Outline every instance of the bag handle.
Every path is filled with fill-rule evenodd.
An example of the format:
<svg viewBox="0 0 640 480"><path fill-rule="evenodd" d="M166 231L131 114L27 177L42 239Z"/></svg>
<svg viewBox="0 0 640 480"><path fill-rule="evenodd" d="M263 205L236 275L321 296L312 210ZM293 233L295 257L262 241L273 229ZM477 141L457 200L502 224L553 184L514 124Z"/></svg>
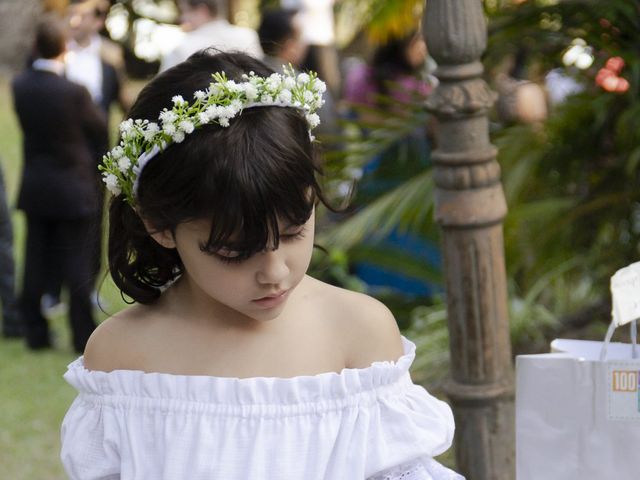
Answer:
<svg viewBox="0 0 640 480"><path fill-rule="evenodd" d="M608 346L610 343L617 325L614 319L610 324L607 331L600 354L600 361L605 361L606 359ZM638 359L637 342L637 320L630 321L630 329L632 345L632 359Z"/></svg>
<svg viewBox="0 0 640 480"><path fill-rule="evenodd" d="M638 358L637 345L637 320L640 319L640 303L637 299L640 292L640 261L629 265L616 271L610 280L610 286L612 302L612 309L611 313L612 319L611 323L607 331L600 355L600 360L605 361L608 347L616 328L630 322L632 345L632 358Z"/></svg>

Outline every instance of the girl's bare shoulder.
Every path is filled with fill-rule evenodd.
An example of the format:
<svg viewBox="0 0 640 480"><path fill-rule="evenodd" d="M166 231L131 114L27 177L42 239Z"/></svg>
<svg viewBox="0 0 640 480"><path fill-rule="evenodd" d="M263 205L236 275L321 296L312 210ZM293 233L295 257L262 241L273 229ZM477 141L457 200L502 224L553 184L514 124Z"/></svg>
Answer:
<svg viewBox="0 0 640 480"><path fill-rule="evenodd" d="M403 353L402 342L396 320L391 311L382 303L373 297L327 284L318 280L313 279L311 288L315 291L315 300L318 310L330 321L343 348L348 368L365 368L377 361L396 361Z"/></svg>
<svg viewBox="0 0 640 480"><path fill-rule="evenodd" d="M136 304L117 313L105 320L95 329L88 342L84 354L84 366L90 370L111 371L121 369L130 369L130 365L137 364L136 352L141 352L139 341L145 337L150 325L157 317L157 313L155 307Z"/></svg>

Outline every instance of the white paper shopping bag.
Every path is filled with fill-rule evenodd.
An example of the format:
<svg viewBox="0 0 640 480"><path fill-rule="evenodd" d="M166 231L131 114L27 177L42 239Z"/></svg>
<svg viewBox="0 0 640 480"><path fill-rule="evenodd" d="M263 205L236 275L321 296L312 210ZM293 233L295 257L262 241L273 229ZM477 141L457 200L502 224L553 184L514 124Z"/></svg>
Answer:
<svg viewBox="0 0 640 480"><path fill-rule="evenodd" d="M599 360L601 342L554 341L553 348L564 352L538 355L522 355L517 358L516 415L516 459L518 480L640 480L640 395L638 389L640 370L640 360L631 359L631 345L612 344L608 347L613 357L604 361Z"/></svg>
<svg viewBox="0 0 640 480"><path fill-rule="evenodd" d="M640 359L636 358L636 318L640 310L628 295L633 295L640 300L640 282L634 280L639 264L635 264L616 273L612 279L613 319L604 342L573 340L553 340L550 354L517 356L516 365L516 460L517 480L640 480ZM633 344L610 343L615 327L631 322Z"/></svg>

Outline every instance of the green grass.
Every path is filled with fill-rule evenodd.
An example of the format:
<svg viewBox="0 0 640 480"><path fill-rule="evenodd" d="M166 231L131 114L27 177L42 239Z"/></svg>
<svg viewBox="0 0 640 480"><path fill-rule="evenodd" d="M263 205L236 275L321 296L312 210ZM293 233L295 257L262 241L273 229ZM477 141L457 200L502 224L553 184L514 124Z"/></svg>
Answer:
<svg viewBox="0 0 640 480"><path fill-rule="evenodd" d="M60 424L67 409L75 396L75 392L62 378L67 366L76 356L71 346L66 316L62 315L53 319L51 323L56 339L56 348L50 351L34 353L26 349L22 341L0 339L0 478L16 480L56 480L66 478L59 460L60 440ZM0 76L0 164L4 173L10 207L14 205L22 166L20 129L13 111L8 78ZM12 216L14 228L14 245L18 282L22 276L23 247L24 243L24 215L15 210ZM105 299L108 313L113 313L122 308L124 304L110 279L106 279L100 286L100 295ZM97 310L96 316L99 322L108 316Z"/></svg>

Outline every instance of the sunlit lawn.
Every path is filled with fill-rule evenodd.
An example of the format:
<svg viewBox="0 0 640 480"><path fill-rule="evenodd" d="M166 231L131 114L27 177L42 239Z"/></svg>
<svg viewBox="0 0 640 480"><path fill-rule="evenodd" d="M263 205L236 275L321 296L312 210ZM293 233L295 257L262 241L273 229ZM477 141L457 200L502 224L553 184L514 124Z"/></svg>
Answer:
<svg viewBox="0 0 640 480"><path fill-rule="evenodd" d="M67 365L76 357L71 347L66 316L62 315L52 320L56 346L53 350L35 353L28 351L20 340L6 340L0 337L0 478L15 480L54 480L66 478L58 459L60 446L59 437L60 424L66 410L74 397L74 390L61 379ZM7 77L0 77L0 160L7 185L10 207L14 204L21 167L21 143L20 133L12 108ZM17 272L20 278L24 236L24 217L17 211L13 214L15 254L17 263ZM106 310L112 314L124 305L112 283L106 279L99 292L105 299ZM106 315L98 310L97 315L98 320L104 319Z"/></svg>

